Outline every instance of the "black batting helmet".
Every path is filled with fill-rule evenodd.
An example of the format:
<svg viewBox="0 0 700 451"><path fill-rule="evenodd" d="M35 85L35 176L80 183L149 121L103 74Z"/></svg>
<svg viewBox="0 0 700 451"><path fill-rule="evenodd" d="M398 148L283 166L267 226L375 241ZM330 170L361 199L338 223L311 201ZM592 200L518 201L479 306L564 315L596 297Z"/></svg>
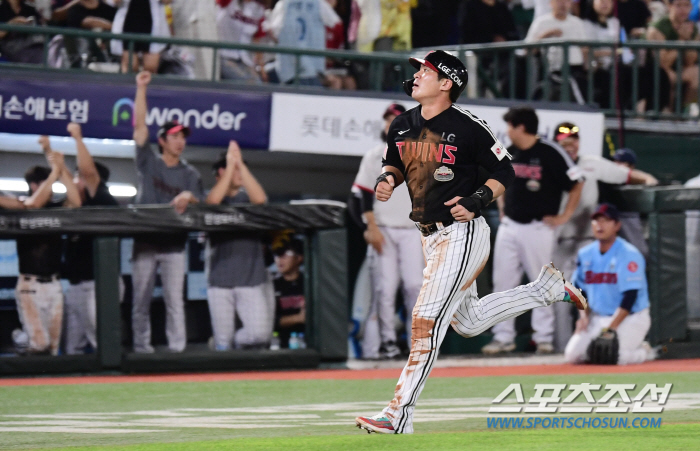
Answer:
<svg viewBox="0 0 700 451"><path fill-rule="evenodd" d="M435 50L428 53L423 59L419 58L409 58L409 63L417 69L424 65L444 75L453 82L453 86L450 92L450 97L452 101L456 100L466 87L468 80L468 73L466 67L459 58L451 54L441 50ZM406 89L406 92L410 95L410 90ZM413 80L410 80L411 88Z"/></svg>

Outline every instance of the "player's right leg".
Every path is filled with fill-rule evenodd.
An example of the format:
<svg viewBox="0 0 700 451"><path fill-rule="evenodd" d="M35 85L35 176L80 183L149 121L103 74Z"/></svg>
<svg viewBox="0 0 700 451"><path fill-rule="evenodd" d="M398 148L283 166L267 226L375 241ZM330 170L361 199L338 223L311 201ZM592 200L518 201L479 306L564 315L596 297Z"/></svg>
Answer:
<svg viewBox="0 0 700 451"><path fill-rule="evenodd" d="M21 324L29 339L29 343L27 351L31 353L44 352L49 348L49 339L48 330L44 327L40 311L39 287L40 283L33 277L20 274L17 283L15 293L18 313Z"/></svg>
<svg viewBox="0 0 700 451"><path fill-rule="evenodd" d="M575 332L567 344L564 353L565 360L569 363L585 363L588 359L587 354L587 350L590 344L600 333L602 329L608 325L612 318L610 317L603 317L589 313L589 321L588 325L585 329Z"/></svg>
<svg viewBox="0 0 700 451"><path fill-rule="evenodd" d="M382 413L373 417L356 417L356 425L375 432L390 433L413 433L413 410L436 359L440 345L450 324L454 310L468 288L486 263L490 250L490 229L482 217L466 223L456 223L423 239L427 263L422 286L419 297L413 312L412 325L412 344L408 362L404 368L395 389L395 396Z"/></svg>
<svg viewBox="0 0 700 451"><path fill-rule="evenodd" d="M207 290L207 299L211 320L214 343L214 349L218 351L225 351L231 348L234 332L234 297L232 288L216 287L209 287Z"/></svg>
<svg viewBox="0 0 700 451"><path fill-rule="evenodd" d="M133 300L132 309L132 318L133 342L134 352L141 353L151 353L155 352L151 344L150 308L156 275L157 264L155 248L147 244L135 241L133 250L132 267Z"/></svg>
<svg viewBox="0 0 700 451"><path fill-rule="evenodd" d="M267 347L269 344L273 326L274 318L274 308L271 304L270 299L271 294L267 288L268 281L255 286L245 287L236 287L234 290L235 304L235 308L242 324L242 328L235 332L235 342L236 348L253 347Z"/></svg>
<svg viewBox="0 0 700 451"><path fill-rule="evenodd" d="M48 304L47 314L45 319L47 322L46 326L48 330L50 343L49 347L52 355L58 355L61 337L63 322L64 297L62 287L60 281L56 279L50 282L42 284L42 289Z"/></svg>
<svg viewBox="0 0 700 451"><path fill-rule="evenodd" d="M368 245L368 255L372 288L372 311L376 312L381 340L379 351L379 357L389 358L397 356L400 352L396 345L395 314L396 310L395 303L396 295L400 282L400 275L398 261L400 243L396 242L390 231L382 226L381 230L384 236L384 241L381 254Z"/></svg>
<svg viewBox="0 0 700 451"><path fill-rule="evenodd" d="M643 345L644 339L650 327L651 321L648 308L627 316L618 327L617 331L619 343L619 353L618 364L629 364L640 363L649 360L649 350Z"/></svg>

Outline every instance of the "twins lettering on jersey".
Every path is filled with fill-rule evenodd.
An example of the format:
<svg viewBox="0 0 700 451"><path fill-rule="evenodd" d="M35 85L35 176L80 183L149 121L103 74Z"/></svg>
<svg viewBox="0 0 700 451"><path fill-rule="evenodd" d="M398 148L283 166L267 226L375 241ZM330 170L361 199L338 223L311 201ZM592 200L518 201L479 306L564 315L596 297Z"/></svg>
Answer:
<svg viewBox="0 0 700 451"><path fill-rule="evenodd" d="M617 273L596 273L590 270L585 272L585 284L615 284L618 282Z"/></svg>
<svg viewBox="0 0 700 451"><path fill-rule="evenodd" d="M447 164L455 164L455 157L454 153L459 149L456 146L423 142L396 142L400 158L403 160L405 150L406 156L416 161L428 162L432 161Z"/></svg>
<svg viewBox="0 0 700 451"><path fill-rule="evenodd" d="M542 180L542 167L539 165L532 165L520 163L512 163L513 168L515 173L515 176L519 178L524 178L538 180Z"/></svg>

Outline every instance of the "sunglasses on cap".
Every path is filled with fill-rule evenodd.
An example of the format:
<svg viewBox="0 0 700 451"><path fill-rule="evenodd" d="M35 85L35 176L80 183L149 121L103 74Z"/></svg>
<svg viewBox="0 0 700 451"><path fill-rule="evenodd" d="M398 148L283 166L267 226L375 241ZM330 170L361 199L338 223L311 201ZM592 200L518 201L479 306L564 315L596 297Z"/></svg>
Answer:
<svg viewBox="0 0 700 451"><path fill-rule="evenodd" d="M558 129L558 133L563 134L574 134L579 132L579 128L578 126L574 126L570 128L566 126L560 126Z"/></svg>

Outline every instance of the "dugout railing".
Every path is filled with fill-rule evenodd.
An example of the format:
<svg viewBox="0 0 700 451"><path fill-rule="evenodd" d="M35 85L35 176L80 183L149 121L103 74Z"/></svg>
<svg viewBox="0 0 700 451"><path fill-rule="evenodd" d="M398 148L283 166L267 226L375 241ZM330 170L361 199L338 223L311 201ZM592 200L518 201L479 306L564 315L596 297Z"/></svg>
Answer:
<svg viewBox="0 0 700 451"><path fill-rule="evenodd" d="M345 222L345 206L336 202L307 201L300 203L284 204L228 206L192 206L180 216L169 206L132 205L125 207L88 207L79 209L0 210L0 238L8 239L23 235L83 233L94 236L94 267L97 307L97 349L95 354L49 356L45 355L9 356L0 357L0 374L32 374L109 371L140 372L159 372L299 368L316 368L321 361L341 361L347 358L347 250ZM119 279L121 275L119 239L139 233L157 233L199 231L236 233L276 231L291 228L305 235L306 350L236 350L220 352L208 350L205 344L194 349L190 347L182 353L158 352L154 354L137 354L124 347ZM12 331L2 330L5 336ZM130 314L123 319L130 322Z"/></svg>
<svg viewBox="0 0 700 451"><path fill-rule="evenodd" d="M609 116L675 119L695 118L698 114L698 99L692 99L686 105L683 100L686 88L680 82L670 88L659 58L661 50L674 50L684 54L700 51L700 44L684 42L659 42L636 40L618 44L599 41L567 41L554 39L535 43L515 42L442 47L446 50L454 52L466 63L471 75L465 95L472 98L479 97L525 100L543 100L563 102L575 102L599 107ZM173 46L206 48L212 51L212 80L218 80L219 52L223 49L235 49L268 54L294 54L297 73L291 85L298 85L301 56L317 56L343 62L361 72L360 88L375 91L396 91L400 89L400 82L411 77L415 70L406 60L409 55L423 55L427 49L415 49L410 52L382 52L364 53L340 50L314 50L265 45L239 44L224 42L158 37L136 34L117 34L58 27L40 27L0 24L0 30L27 35L44 35L43 63L39 65L4 63L23 67L48 69L50 38L57 35L103 41L118 39L125 41L131 67L135 42L155 42ZM572 47L586 48L589 55L602 51L609 54L609 66L592 63L586 64L583 72L573 73L569 60ZM552 73L546 53L555 48L561 49L562 67ZM683 58L677 57L672 67L678 74L683 70ZM667 106L662 103L667 97L672 100ZM570 82L577 77L576 87ZM639 105L644 97L646 105Z"/></svg>

